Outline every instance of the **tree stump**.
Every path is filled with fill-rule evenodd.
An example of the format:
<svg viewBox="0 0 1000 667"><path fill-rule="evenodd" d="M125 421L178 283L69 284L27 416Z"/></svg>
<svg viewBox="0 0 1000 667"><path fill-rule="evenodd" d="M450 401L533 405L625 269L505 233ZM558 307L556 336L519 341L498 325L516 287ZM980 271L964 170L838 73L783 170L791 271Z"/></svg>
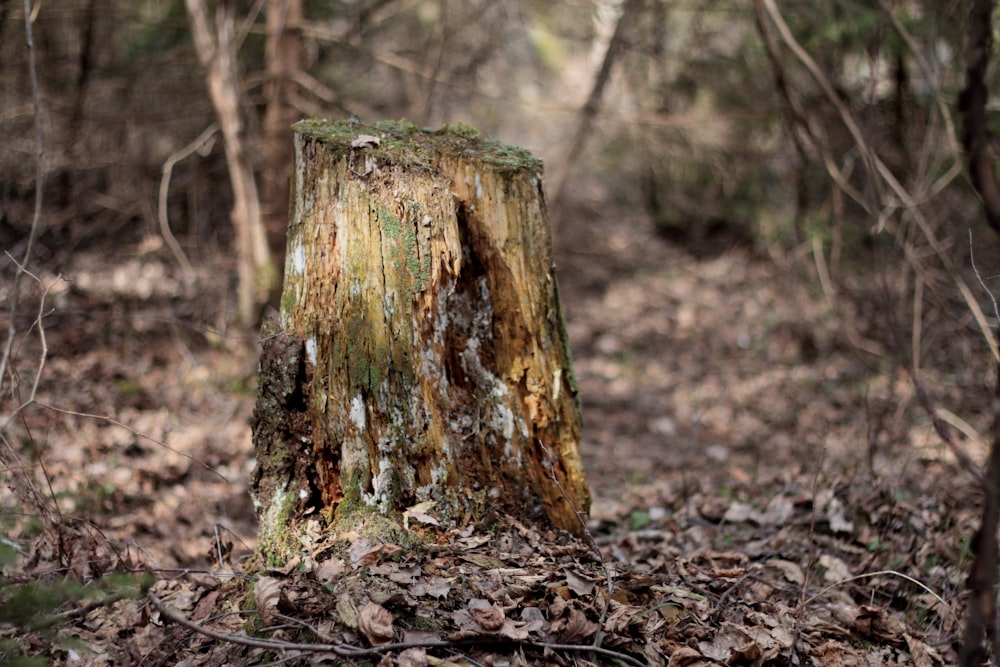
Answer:
<svg viewBox="0 0 1000 667"><path fill-rule="evenodd" d="M468 126L447 126L438 131L419 130L411 124L303 121L295 126L295 169L280 320L264 333L259 394L252 425L258 464L252 479L263 553L274 557L288 541L296 520L318 511L334 522L375 514L398 518L418 503L423 519L457 527L485 519L498 510L579 534L582 527L576 511L588 511L590 496L578 450L581 425L579 404L552 260L551 239L539 160L522 150L484 140Z"/></svg>

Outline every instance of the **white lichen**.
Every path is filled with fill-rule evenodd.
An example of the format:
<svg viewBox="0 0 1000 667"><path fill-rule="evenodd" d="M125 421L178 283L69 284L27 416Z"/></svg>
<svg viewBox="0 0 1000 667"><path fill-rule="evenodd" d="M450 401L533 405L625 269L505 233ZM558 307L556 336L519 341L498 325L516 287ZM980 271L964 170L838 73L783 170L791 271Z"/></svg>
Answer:
<svg viewBox="0 0 1000 667"><path fill-rule="evenodd" d="M260 520L260 530L261 538L279 534L283 528L280 524L287 519L289 508L293 502L293 494L287 491L287 482L282 482L275 489L264 514Z"/></svg>
<svg viewBox="0 0 1000 667"><path fill-rule="evenodd" d="M304 275L306 264L306 259L305 250L300 237L296 237L292 243L291 262L291 266L293 274L299 276Z"/></svg>
<svg viewBox="0 0 1000 667"><path fill-rule="evenodd" d="M366 407L362 396L358 394L351 399L351 404L349 413L349 417L353 425L360 431L364 431L366 424Z"/></svg>
<svg viewBox="0 0 1000 667"><path fill-rule="evenodd" d="M306 340L305 347L307 358L311 366L316 367L318 356L318 344L315 336L312 336Z"/></svg>
<svg viewBox="0 0 1000 667"><path fill-rule="evenodd" d="M392 481L394 478L394 471L395 467L392 461L387 457L381 457L378 463L378 472L372 477L372 493L362 493L362 499L366 505L373 507L377 507L384 513L390 509L390 494Z"/></svg>

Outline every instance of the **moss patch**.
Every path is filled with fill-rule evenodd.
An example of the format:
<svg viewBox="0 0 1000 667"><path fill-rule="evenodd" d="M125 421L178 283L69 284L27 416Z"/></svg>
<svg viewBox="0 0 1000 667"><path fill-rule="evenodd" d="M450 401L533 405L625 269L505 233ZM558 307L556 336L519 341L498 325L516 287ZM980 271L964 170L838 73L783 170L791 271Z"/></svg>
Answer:
<svg viewBox="0 0 1000 667"><path fill-rule="evenodd" d="M429 170L440 157L449 155L478 159L505 174L527 170L542 171L543 162L525 149L482 138L476 128L462 123L445 125L437 130L421 129L408 120L379 121L370 125L351 120L331 122L323 120L309 119L295 124L292 129L303 135L313 137L333 147L335 158L346 158L354 150L368 150L380 164L399 164L410 168L424 166ZM363 134L380 138L380 145L353 149L352 143Z"/></svg>

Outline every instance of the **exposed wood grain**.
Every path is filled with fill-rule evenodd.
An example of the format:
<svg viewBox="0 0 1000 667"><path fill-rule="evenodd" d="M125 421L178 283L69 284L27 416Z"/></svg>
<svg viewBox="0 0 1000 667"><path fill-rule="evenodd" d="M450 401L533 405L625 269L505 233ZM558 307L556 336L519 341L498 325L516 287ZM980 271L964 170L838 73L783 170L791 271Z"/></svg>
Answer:
<svg viewBox="0 0 1000 667"><path fill-rule="evenodd" d="M280 329L304 341L316 480L297 480L305 494L314 486L322 496L317 503L341 520L358 511L394 516L421 501L436 500L432 514L443 522L461 526L501 510L577 532L582 528L575 510L588 510L589 492L579 455L580 411L554 273L540 162L525 152L478 139L469 128L450 128L433 134L401 123L361 127L347 123L333 125L299 124L296 139L296 169ZM353 138L362 134L380 138L359 146Z"/></svg>

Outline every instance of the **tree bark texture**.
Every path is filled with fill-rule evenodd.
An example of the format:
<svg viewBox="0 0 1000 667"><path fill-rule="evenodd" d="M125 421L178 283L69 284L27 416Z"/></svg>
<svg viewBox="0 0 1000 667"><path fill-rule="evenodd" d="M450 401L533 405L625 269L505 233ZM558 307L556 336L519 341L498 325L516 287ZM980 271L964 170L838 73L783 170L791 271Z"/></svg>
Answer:
<svg viewBox="0 0 1000 667"><path fill-rule="evenodd" d="M260 394L253 424L259 464L253 482L261 516L262 545L280 535L287 519L319 509L341 519L358 510L397 516L416 503L434 502L428 513L444 525L466 525L500 509L526 520L544 520L574 533L583 529L577 511L588 511L590 496L578 450L581 424L578 399L555 277L540 162L525 151L479 139L474 129L462 126L430 132L402 122L359 126L355 121L332 124L308 121L296 125L292 220L289 227L284 291L278 328L265 336Z"/></svg>
<svg viewBox="0 0 1000 667"><path fill-rule="evenodd" d="M265 48L267 79L264 88L266 107L263 124L265 161L261 166L261 190L262 218L272 250L280 261L285 244L285 234L288 226L289 176L293 158L291 136L291 127L301 116L292 103L295 75L302 70L304 50L301 29L304 13L303 0L270 0L267 4L267 34Z"/></svg>
<svg viewBox="0 0 1000 667"><path fill-rule="evenodd" d="M266 301L271 290L280 280L272 261L261 217L260 202L251 160L245 149L244 125L239 102L241 88L238 80L235 37L235 17L225 3L218 4L213 29L206 0L185 0L191 26L192 37L199 60L205 68L209 94L218 119L224 141L226 158L233 192L234 205L231 216L237 239L238 273L238 311L240 324L251 327L258 321L259 307Z"/></svg>
<svg viewBox="0 0 1000 667"><path fill-rule="evenodd" d="M964 115L962 138L964 147L967 153L969 173L974 186L982 200L986 221L995 232L1000 233L1000 190L994 177L991 144L994 139L987 123L987 106L989 91L986 81L986 74L992 49L992 21L996 0L975 0L970 13L966 51L966 82L959 100L959 109Z"/></svg>

